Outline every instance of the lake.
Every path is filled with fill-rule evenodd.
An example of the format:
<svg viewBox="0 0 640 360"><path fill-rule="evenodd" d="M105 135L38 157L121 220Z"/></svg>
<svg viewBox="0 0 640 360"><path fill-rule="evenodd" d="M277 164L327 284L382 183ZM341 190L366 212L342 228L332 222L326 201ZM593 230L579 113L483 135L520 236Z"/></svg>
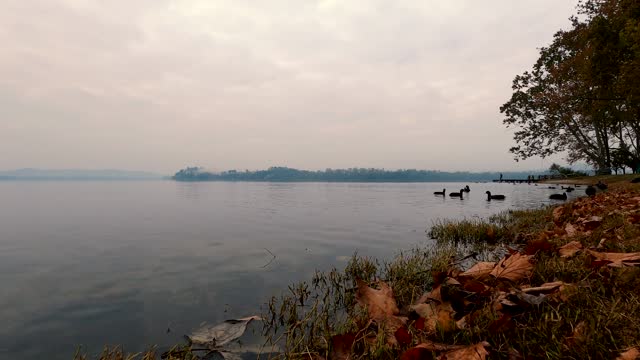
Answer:
<svg viewBox="0 0 640 360"><path fill-rule="evenodd" d="M225 319L256 314L268 298L285 290L290 282L310 279L315 271L344 266L352 253L389 259L400 250L432 244L424 233L436 218L486 217L503 210L539 207L549 203L547 185L469 184L471 190L463 200L433 196L433 191L456 191L467 183L232 183L226 182L186 183L159 181L0 181L0 320L0 359L70 359L78 344L95 353L105 344L123 344L128 351L139 351L152 344L167 346L177 342L204 321L216 323ZM485 190L507 195L506 201L486 201Z"/></svg>

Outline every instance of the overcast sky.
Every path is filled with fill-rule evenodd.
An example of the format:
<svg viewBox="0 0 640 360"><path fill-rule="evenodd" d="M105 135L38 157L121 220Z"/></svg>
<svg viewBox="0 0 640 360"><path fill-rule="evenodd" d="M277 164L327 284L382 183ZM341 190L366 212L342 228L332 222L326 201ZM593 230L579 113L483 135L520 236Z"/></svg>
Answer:
<svg viewBox="0 0 640 360"><path fill-rule="evenodd" d="M52 168L106 168L137 169L168 173L191 164L214 169L254 169L277 165L309 169L359 167L409 168L451 170L509 170L548 167L553 159L515 162L508 149L513 143L511 132L503 126L499 107L510 98L512 77L530 68L537 57L537 48L549 43L554 32L568 26L577 2L573 0L412 0L94 0L3 0L0 23L0 169L29 167Z"/></svg>

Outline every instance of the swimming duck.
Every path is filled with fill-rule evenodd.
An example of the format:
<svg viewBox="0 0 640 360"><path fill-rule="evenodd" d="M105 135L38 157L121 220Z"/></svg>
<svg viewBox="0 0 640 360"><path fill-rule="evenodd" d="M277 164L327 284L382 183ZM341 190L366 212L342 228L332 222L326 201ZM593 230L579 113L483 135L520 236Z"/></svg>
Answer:
<svg viewBox="0 0 640 360"><path fill-rule="evenodd" d="M433 195L441 196L445 196L445 193L446 189L443 189L442 192L437 191L433 193L435 194Z"/></svg>
<svg viewBox="0 0 640 360"><path fill-rule="evenodd" d="M503 200L505 199L505 195L492 195L490 191L486 191L487 197L488 195L487 201L494 200Z"/></svg>
<svg viewBox="0 0 640 360"><path fill-rule="evenodd" d="M565 191L563 194L553 194L549 196L549 199L558 200L567 200L567 196Z"/></svg>
<svg viewBox="0 0 640 360"><path fill-rule="evenodd" d="M591 185L590 185L586 188L585 193L589 196L595 196L596 192L596 188Z"/></svg>
<svg viewBox="0 0 640 360"><path fill-rule="evenodd" d="M468 185L466 185L464 189L465 192L470 192L470 189Z"/></svg>
<svg viewBox="0 0 640 360"><path fill-rule="evenodd" d="M463 195L464 189L460 189L460 192L453 192L449 194L451 198L452 197L461 197L459 198L463 199Z"/></svg>

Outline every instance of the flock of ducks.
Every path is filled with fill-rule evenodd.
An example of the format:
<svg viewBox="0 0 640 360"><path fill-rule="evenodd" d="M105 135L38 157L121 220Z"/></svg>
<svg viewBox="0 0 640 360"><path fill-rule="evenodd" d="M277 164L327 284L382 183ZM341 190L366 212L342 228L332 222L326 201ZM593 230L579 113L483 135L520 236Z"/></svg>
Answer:
<svg viewBox="0 0 640 360"><path fill-rule="evenodd" d="M561 185L561 189L565 191L561 194L551 194L548 199L556 200L560 200L564 201L568 199L567 192L572 192L581 186L579 185L574 185L573 187L569 186L565 187ZM602 191L607 189L609 187L605 184L600 181L595 185L588 185L585 191L586 195L590 196L594 196L596 193L596 187ZM469 186L467 185L458 192L453 192L449 193L450 197L463 199L463 194L466 192L470 192ZM496 200L503 200L506 198L505 195L498 194L494 195L490 191L486 191L487 197L487 201ZM434 192L434 195L439 196L446 196L446 188L441 191ZM556 186L549 186L548 189L556 189Z"/></svg>
<svg viewBox="0 0 640 360"><path fill-rule="evenodd" d="M450 198L451 197L463 199L463 194L466 192L470 192L470 187L467 185L458 192L453 192L449 193ZM505 195L492 195L490 191L486 191L488 201L495 200L503 200L505 199ZM443 196L443 198L446 194L446 189L441 190L443 191L438 191L434 192L434 195L439 196Z"/></svg>

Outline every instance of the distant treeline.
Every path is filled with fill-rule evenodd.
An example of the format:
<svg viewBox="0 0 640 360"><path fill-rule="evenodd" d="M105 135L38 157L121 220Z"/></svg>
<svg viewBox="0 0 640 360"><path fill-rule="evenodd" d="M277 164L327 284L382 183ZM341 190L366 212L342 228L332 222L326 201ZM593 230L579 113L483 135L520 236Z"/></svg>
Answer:
<svg viewBox="0 0 640 360"><path fill-rule="evenodd" d="M417 170L413 169L399 170L389 170L369 168L327 169L323 171L315 171L301 170L284 167L271 167L267 170L249 171L230 170L217 173L208 172L198 167L188 167L177 172L172 178L178 181L225 181L288 182L424 182L489 181L500 178L499 172L446 172L430 170ZM503 179L525 179L533 173L522 172L503 172Z"/></svg>

